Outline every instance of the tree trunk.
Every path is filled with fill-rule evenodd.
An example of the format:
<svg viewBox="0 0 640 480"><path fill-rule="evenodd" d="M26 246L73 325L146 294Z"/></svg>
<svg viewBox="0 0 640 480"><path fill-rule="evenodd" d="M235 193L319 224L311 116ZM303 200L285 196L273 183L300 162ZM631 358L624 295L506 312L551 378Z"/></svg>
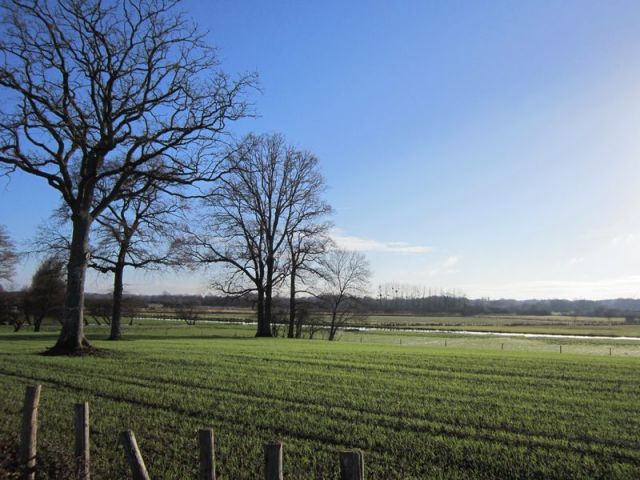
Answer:
<svg viewBox="0 0 640 480"><path fill-rule="evenodd" d="M34 319L34 332L38 332L40 331L42 322L44 318L44 315L43 315Z"/></svg>
<svg viewBox="0 0 640 480"><path fill-rule="evenodd" d="M18 332L22 327L25 323L27 323L29 317L25 315L25 320L21 321L19 320L19 316L16 316L14 326L14 332Z"/></svg>
<svg viewBox="0 0 640 480"><path fill-rule="evenodd" d="M269 334L266 336L273 336L271 328L272 320L272 304L273 282L273 268L274 258L268 258L266 262L267 271L266 272L265 292L264 301L264 324L265 331L269 331Z"/></svg>
<svg viewBox="0 0 640 480"><path fill-rule="evenodd" d="M272 310L272 283L274 258L267 258L266 262L266 275L262 277L264 288L262 291L262 303L263 307L261 323L259 318L259 320L257 336L262 337L272 337L273 335L271 330ZM260 291L259 293L259 302L260 300Z"/></svg>
<svg viewBox="0 0 640 480"><path fill-rule="evenodd" d="M265 321L265 296L264 289L258 289L257 321L258 323L256 337L268 337L272 336L269 323Z"/></svg>
<svg viewBox="0 0 640 480"><path fill-rule="evenodd" d="M289 314L289 319L288 338L294 338L294 331L296 312L296 282L295 284L296 276L296 270L294 265L292 268L290 284Z"/></svg>
<svg viewBox="0 0 640 480"><path fill-rule="evenodd" d="M21 322L18 315L16 315L16 320L14 324L14 332L16 332L20 330L24 324L29 325L31 325L31 314L27 311L25 311L24 316L24 320Z"/></svg>
<svg viewBox="0 0 640 480"><path fill-rule="evenodd" d="M332 315L332 319L330 328L329 341L333 341L335 338L335 336L337 329L336 321L337 317L337 311L333 309Z"/></svg>
<svg viewBox="0 0 640 480"><path fill-rule="evenodd" d="M114 269L114 283L113 298L112 313L110 335L109 340L118 340L122 338L121 320L122 312L123 280L123 275L125 266L122 252Z"/></svg>
<svg viewBox="0 0 640 480"><path fill-rule="evenodd" d="M88 238L92 219L87 209L79 214L73 214L72 219L73 229L68 268L62 329L58 341L50 353L61 354L69 354L76 353L91 347L84 334L84 288L86 272L88 261Z"/></svg>
<svg viewBox="0 0 640 480"><path fill-rule="evenodd" d="M264 336L269 337L273 336L271 328L272 304L271 289L266 287L264 297L263 323L263 324L258 336Z"/></svg>
<svg viewBox="0 0 640 480"><path fill-rule="evenodd" d="M299 315L296 321L295 330L295 338L299 339L300 338L302 337L303 319L303 317Z"/></svg>

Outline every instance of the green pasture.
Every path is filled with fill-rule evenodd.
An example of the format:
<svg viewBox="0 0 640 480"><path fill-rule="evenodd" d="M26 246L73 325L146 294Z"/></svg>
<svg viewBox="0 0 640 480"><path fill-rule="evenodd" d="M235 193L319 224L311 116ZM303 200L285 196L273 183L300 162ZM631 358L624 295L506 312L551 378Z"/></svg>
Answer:
<svg viewBox="0 0 640 480"><path fill-rule="evenodd" d="M192 327L172 322L139 323L125 330L126 339L120 342L105 342L106 327L89 326L88 333L94 344L105 350L102 356L77 358L39 356L55 339L53 328L40 334L0 327L0 433L5 442L17 439L24 388L28 384L42 383L40 447L43 457L68 459L73 449L73 403L85 400L91 404L94 479L126 478L127 472L117 438L119 431L132 428L153 479L197 479L197 428L215 428L219 479L256 479L262 477L262 443L275 439L284 441L285 479L338 479L338 451L356 447L365 451L367 479L479 478L483 479L594 478L640 479L640 345L629 342L618 343L610 357L608 343L594 340L565 341L443 335L343 332L338 342L315 340L255 339L252 327L203 324Z"/></svg>

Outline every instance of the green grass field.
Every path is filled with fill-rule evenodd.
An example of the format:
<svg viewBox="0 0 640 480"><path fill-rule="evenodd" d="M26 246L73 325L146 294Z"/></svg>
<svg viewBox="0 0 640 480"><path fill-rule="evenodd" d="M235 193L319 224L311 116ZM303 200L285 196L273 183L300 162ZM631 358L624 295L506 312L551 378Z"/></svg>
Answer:
<svg viewBox="0 0 640 480"><path fill-rule="evenodd" d="M556 340L473 338L459 336L344 332L339 342L252 338L252 327L213 325L189 326L164 322L151 322L126 329L127 340L116 342L94 340L95 345L106 350L105 356L78 358L44 357L37 354L54 343L54 332L13 334L7 327L0 327L0 433L6 438L17 437L24 386L42 382L40 449L44 455L70 455L73 447L73 403L84 400L91 403L94 479L125 478L126 470L117 437L120 430L134 429L152 479L197 479L196 429L209 426L216 430L219 479L256 479L262 477L262 444L275 438L285 442L285 479L338 479L338 451L351 447L364 449L368 479L474 478L607 478L640 479L640 343L619 346L610 358L606 341L564 341L564 354L558 353ZM105 336L105 328L91 327L88 333L93 340Z"/></svg>

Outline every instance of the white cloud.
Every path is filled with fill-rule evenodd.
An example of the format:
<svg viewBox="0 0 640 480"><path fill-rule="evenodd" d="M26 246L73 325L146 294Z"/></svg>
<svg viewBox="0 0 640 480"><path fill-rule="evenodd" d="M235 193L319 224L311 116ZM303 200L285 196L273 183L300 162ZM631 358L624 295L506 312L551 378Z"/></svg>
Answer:
<svg viewBox="0 0 640 480"><path fill-rule="evenodd" d="M455 267L457 266L460 260L460 256L449 256L444 260L433 268L429 270L429 275L432 276L455 273L456 271Z"/></svg>
<svg viewBox="0 0 640 480"><path fill-rule="evenodd" d="M575 265L579 264L584 263L585 259L585 258L581 256L576 256L578 257L573 257L569 259L568 263L570 264L568 265Z"/></svg>
<svg viewBox="0 0 640 480"><path fill-rule="evenodd" d="M446 268L450 268L458 264L460 257L456 256L450 256L443 262L443 266Z"/></svg>
<svg viewBox="0 0 640 480"><path fill-rule="evenodd" d="M640 232L631 232L614 236L611 240L611 244L615 247L635 247L640 245Z"/></svg>
<svg viewBox="0 0 640 480"><path fill-rule="evenodd" d="M392 242L385 242L373 239L369 239L350 235L345 235L338 230L333 232L331 236L338 247L348 250L352 250L374 252L397 253L406 254L423 254L432 252L434 248L427 246L415 245L405 242L396 241Z"/></svg>

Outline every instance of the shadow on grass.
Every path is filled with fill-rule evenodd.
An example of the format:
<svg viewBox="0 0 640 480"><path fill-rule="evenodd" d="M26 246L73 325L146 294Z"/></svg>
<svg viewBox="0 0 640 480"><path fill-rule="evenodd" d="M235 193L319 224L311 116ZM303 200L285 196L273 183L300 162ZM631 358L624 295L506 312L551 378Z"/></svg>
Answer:
<svg viewBox="0 0 640 480"><path fill-rule="evenodd" d="M55 341L59 335L57 333L49 332L36 333L32 332L26 332L24 333L16 333L0 334L0 341L27 341L42 340Z"/></svg>
<svg viewBox="0 0 640 480"><path fill-rule="evenodd" d="M140 340L244 340L257 338L253 336L238 336L236 337L228 335L213 334L209 335L205 334L197 335L175 335L153 334L134 334L130 335L125 335L123 338L116 341L110 341L106 339L96 338L91 338L92 341L104 341L109 343L107 344L117 344Z"/></svg>
<svg viewBox="0 0 640 480"><path fill-rule="evenodd" d="M182 339L187 340L224 340L244 340L257 338L253 336L237 336L217 334L200 334L196 335L182 334L183 335L170 334L166 335L161 333L154 334L145 333L141 334L134 334L126 335L118 340L109 340L108 335L102 336L90 336L88 340L93 341L106 342L107 346L113 344L117 344L140 340L178 340ZM23 342L44 341L48 341L55 343L58 333L16 333L14 334L0 334L0 342L5 341Z"/></svg>

